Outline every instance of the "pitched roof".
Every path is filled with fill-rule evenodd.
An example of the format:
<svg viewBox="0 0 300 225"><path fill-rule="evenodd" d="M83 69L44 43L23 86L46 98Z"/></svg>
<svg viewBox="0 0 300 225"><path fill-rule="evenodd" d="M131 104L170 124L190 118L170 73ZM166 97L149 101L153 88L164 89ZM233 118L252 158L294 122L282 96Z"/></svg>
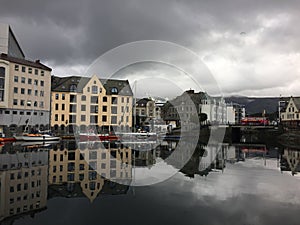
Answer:
<svg viewBox="0 0 300 225"><path fill-rule="evenodd" d="M300 97L292 97L293 101L295 104L298 110L300 110Z"/></svg>
<svg viewBox="0 0 300 225"><path fill-rule="evenodd" d="M30 61L25 59L13 57L8 55L4 53L1 53L0 58L1 59L18 64L19 64L35 68L44 69L42 70L52 71L52 69L48 67L41 63L40 62L39 60L34 61Z"/></svg>
<svg viewBox="0 0 300 225"><path fill-rule="evenodd" d="M129 96L133 96L133 93L128 80L107 79L106 79L100 79L100 80L102 84L106 90L106 94L108 95L119 94L117 95ZM114 88L117 92L117 93L114 92Z"/></svg>
<svg viewBox="0 0 300 225"><path fill-rule="evenodd" d="M51 89L52 91L61 92L70 92L70 89L72 85L76 85L76 92L81 93L83 92L83 89L87 84L90 81L91 77L72 76L66 77L62 77L52 76ZM100 81L104 87L106 91L106 94L109 95L116 94L126 96L132 96L133 94L130 86L128 80L104 79L100 79Z"/></svg>

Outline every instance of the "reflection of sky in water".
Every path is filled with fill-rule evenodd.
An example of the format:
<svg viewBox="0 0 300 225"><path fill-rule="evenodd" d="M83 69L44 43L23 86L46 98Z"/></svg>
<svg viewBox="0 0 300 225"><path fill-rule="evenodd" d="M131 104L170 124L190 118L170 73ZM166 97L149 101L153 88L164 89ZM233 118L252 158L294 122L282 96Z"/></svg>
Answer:
<svg viewBox="0 0 300 225"><path fill-rule="evenodd" d="M131 187L126 195L109 196L105 195L98 198L91 204L84 198L65 199L57 198L48 200L47 210L36 215L35 220L28 218L17 221L16 224L95 224L103 223L108 224L231 224L299 224L300 195L299 191L300 181L289 174L280 173L276 159L267 159L265 167L262 158L252 158L245 161L232 164L227 163L224 171L218 170L209 173L208 177L203 177L196 175L194 179L189 178L180 172L166 181L155 185L142 187Z"/></svg>

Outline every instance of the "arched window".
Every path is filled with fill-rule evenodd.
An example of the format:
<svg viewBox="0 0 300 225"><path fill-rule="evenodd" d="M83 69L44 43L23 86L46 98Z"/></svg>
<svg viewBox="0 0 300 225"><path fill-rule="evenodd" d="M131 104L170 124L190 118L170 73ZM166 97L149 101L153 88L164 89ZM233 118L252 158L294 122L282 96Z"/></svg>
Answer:
<svg viewBox="0 0 300 225"><path fill-rule="evenodd" d="M114 86L111 90L111 93L114 94L118 94L118 89L115 87Z"/></svg>
<svg viewBox="0 0 300 225"><path fill-rule="evenodd" d="M77 86L74 84L73 83L70 87L70 92L76 92L77 90Z"/></svg>

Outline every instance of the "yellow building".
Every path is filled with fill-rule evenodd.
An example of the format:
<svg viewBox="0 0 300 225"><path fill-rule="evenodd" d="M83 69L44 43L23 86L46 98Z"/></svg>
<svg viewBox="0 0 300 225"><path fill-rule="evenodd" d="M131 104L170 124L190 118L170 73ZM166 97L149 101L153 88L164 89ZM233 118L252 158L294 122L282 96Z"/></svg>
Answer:
<svg viewBox="0 0 300 225"><path fill-rule="evenodd" d="M100 79L95 75L91 77L81 77L77 76L65 77L52 77L51 117L51 127L53 127L56 132L62 132L73 133L75 128L83 132L85 132L91 128L109 132L113 128L123 131L132 129L132 108L133 96L131 88L127 80L111 80L113 79L104 80Z"/></svg>
<svg viewBox="0 0 300 225"><path fill-rule="evenodd" d="M44 65L38 60L34 61L26 60L25 56L12 31L8 24L0 24L0 108L0 133L6 133L7 135L11 135L15 133L22 132L27 122L30 127L35 127L41 129L46 129L49 125L50 109L51 75L51 68Z"/></svg>
<svg viewBox="0 0 300 225"><path fill-rule="evenodd" d="M66 146L63 145L56 149L49 151L49 185L58 185L67 183L70 188L79 183L81 188L81 192L92 202L101 191L106 180L117 182L122 184L129 185L132 178L132 165L131 161L132 159L131 148L125 147L111 142L107 143L101 142L79 142L77 147L74 142L67 142Z"/></svg>

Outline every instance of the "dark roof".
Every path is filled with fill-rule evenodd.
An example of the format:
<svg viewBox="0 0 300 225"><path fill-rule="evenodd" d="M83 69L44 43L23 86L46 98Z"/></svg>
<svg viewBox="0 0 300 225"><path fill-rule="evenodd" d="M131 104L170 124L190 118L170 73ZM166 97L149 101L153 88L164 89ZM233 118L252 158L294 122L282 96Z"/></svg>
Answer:
<svg viewBox="0 0 300 225"><path fill-rule="evenodd" d="M51 88L52 86L52 91L61 92L69 92L70 90L71 85L76 85L77 89L76 89L78 93L82 93L83 89L92 77L71 76L67 77L62 77L52 76ZM100 81L104 87L106 91L106 94L109 95L116 94L126 96L132 96L133 94L130 86L128 80L120 80L110 79L106 80L104 79L100 79ZM112 88L116 88L117 93L112 93Z"/></svg>
<svg viewBox="0 0 300 225"><path fill-rule="evenodd" d="M148 98L143 98L141 99L140 99L136 102L137 106L143 106L141 107L145 106L146 108L146 104L150 101L152 100Z"/></svg>
<svg viewBox="0 0 300 225"><path fill-rule="evenodd" d="M292 97L293 100L298 110L300 110L300 97Z"/></svg>
<svg viewBox="0 0 300 225"><path fill-rule="evenodd" d="M52 76L51 86L51 90L53 91L62 92L70 92L70 89L71 85L76 85L76 92L77 92L81 93L83 88L87 84L90 79L90 77L71 76L66 77L62 77Z"/></svg>
<svg viewBox="0 0 300 225"><path fill-rule="evenodd" d="M118 95L129 96L133 96L133 93L129 83L128 80L124 80L110 79L100 79L101 82L106 90L106 94L109 95L113 95L114 93L112 92L114 87L115 88L116 88L118 93L117 93Z"/></svg>
<svg viewBox="0 0 300 225"><path fill-rule="evenodd" d="M4 53L1 53L0 58L1 59L11 62L27 66L41 69L49 71L52 71L52 69L48 67L41 63L39 62L41 61L37 60L35 62L24 59L13 57L8 55Z"/></svg>

